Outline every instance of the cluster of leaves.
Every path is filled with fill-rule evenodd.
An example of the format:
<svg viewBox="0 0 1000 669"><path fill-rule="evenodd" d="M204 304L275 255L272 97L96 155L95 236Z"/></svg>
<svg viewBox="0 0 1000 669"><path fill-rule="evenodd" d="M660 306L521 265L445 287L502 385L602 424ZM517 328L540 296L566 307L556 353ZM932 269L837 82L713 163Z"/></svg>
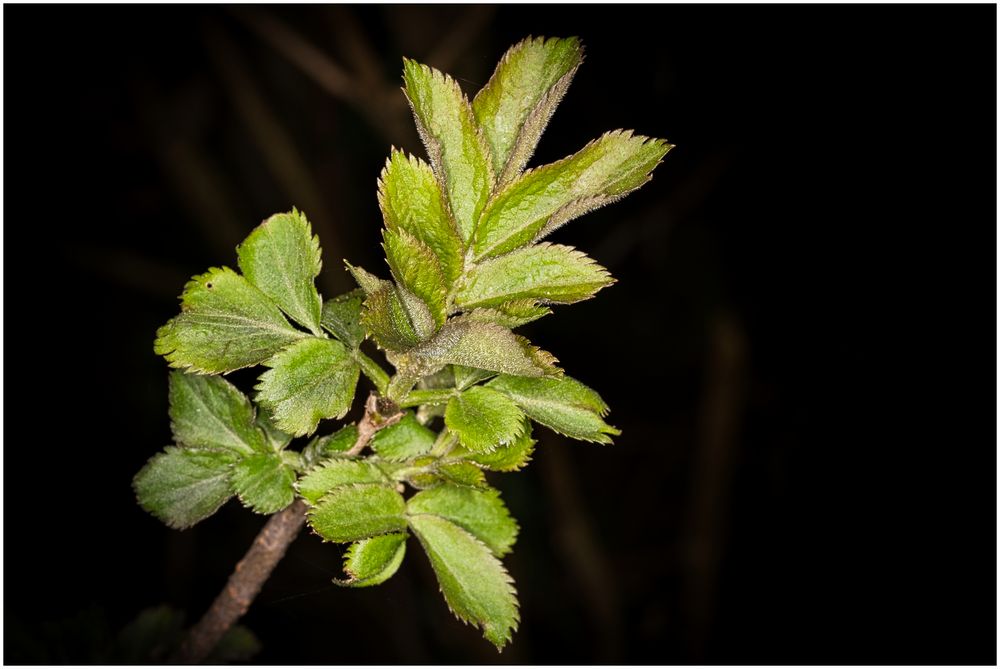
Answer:
<svg viewBox="0 0 1000 669"><path fill-rule="evenodd" d="M609 408L595 391L562 373L554 358L511 330L551 313L551 306L585 300L613 281L605 269L572 247L540 241L568 221L644 185L671 145L624 131L610 132L559 162L524 171L542 132L583 58L578 39L527 39L509 50L484 88L470 103L453 79L413 60L404 61L404 86L431 164L393 149L379 181L378 197L384 219L383 242L391 280L348 265L360 289L323 302L313 283L321 268L319 243L304 216L297 211L268 218L237 248L240 273L219 267L191 280L182 294L182 312L159 330L154 349L177 368L170 380L171 415L175 444L153 458L134 480L140 504L175 528L188 527L211 514L233 495L254 511L271 514L300 497L308 504L308 526L326 541L347 544L344 586L376 586L394 574L404 559L408 534L415 534L434 568L447 603L460 620L480 626L486 638L502 649L519 622L514 587L499 558L510 551L519 530L484 471L516 472L531 459L533 421L574 439L608 444L618 431L603 420ZM342 418L351 407L361 372L370 379L380 396L405 412L399 421L374 434L367 458L349 452L359 433L356 424L311 440L300 452L288 449L293 437L313 436L321 419ZM263 366L253 403L218 374L258 364ZM391 376L360 347L370 337L395 370Z"/></svg>

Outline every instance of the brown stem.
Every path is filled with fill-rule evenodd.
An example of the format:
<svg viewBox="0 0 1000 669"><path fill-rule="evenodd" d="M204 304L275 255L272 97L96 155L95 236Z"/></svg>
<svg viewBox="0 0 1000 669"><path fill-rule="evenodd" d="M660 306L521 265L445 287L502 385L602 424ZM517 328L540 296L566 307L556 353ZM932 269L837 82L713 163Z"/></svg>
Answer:
<svg viewBox="0 0 1000 669"><path fill-rule="evenodd" d="M173 659L173 663L196 664L203 662L230 628L243 616L304 525L306 505L300 498L287 508L271 517L260 532L245 555L236 566L227 583L199 622L190 630ZM403 413L394 403L372 393L366 402L364 415L358 426L358 438L346 455L352 456L360 453L378 430L393 424L402 418Z"/></svg>

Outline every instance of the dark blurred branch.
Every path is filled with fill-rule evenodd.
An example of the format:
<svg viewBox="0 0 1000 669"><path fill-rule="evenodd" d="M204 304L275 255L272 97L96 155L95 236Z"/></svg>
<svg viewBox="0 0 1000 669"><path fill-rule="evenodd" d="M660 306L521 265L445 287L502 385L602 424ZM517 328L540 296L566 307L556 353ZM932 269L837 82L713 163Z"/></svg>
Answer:
<svg viewBox="0 0 1000 669"><path fill-rule="evenodd" d="M724 551L724 544L733 474L737 458L739 429L743 414L745 387L748 371L746 339L742 327L732 313L723 310L711 323L707 370L700 425L700 443L695 456L691 487L692 493L685 540L687 573L684 579L686 602L692 627L688 636L693 658L702 662L714 610L720 565Z"/></svg>
<svg viewBox="0 0 1000 669"><path fill-rule="evenodd" d="M233 13L255 33L314 80L329 93L354 107L366 120L390 142L396 145L405 145L415 133L410 130L405 112L405 101L396 88L386 83L375 85L363 85L330 56L311 44L286 24L273 16L255 9L233 8Z"/></svg>
<svg viewBox="0 0 1000 669"><path fill-rule="evenodd" d="M295 143L271 109L258 89L235 44L222 30L215 26L209 26L204 33L206 47L238 114L266 159L266 165L295 205L306 213L323 242L324 252L337 259L344 256L342 243L330 211ZM348 289L346 274L339 272L323 272L320 277L325 291L335 294Z"/></svg>
<svg viewBox="0 0 1000 669"><path fill-rule="evenodd" d="M590 525L584 502L577 488L573 463L566 455L566 441L546 435L546 444L540 450L539 465L546 484L546 490L551 497L554 522L554 536L564 562L568 565L570 574L577 584L579 593L595 628L601 660L612 661L619 656L621 633L620 607L612 576L613 572Z"/></svg>

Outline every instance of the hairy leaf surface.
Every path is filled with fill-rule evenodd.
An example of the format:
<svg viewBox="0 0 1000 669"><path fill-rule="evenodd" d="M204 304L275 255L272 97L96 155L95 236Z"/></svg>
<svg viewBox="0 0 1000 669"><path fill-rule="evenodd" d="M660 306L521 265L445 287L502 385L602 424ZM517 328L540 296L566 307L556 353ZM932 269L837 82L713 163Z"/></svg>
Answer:
<svg viewBox="0 0 1000 669"><path fill-rule="evenodd" d="M477 625L483 630L484 636L501 650L510 639L519 622L516 594L510 577L499 560L493 555L488 547L463 528L437 515L410 515L409 520L410 526L420 541L431 563L446 601L453 613L461 620Z"/></svg>
<svg viewBox="0 0 1000 669"><path fill-rule="evenodd" d="M419 298L429 310L434 322L433 329L443 324L446 318L446 303L447 289L439 261L430 248L417 238L402 229L395 231L385 229L383 233L386 258L396 282Z"/></svg>
<svg viewBox="0 0 1000 669"><path fill-rule="evenodd" d="M477 227L473 246L477 260L504 254L537 240L566 222L598 207L621 198L649 181L651 172L672 147L664 141L636 135L626 131L614 131L604 135L568 158L527 172L492 198Z"/></svg>
<svg viewBox="0 0 1000 669"><path fill-rule="evenodd" d="M451 457L465 457L492 471L508 472L521 470L530 460L536 443L531 434L530 422L526 419L520 435L508 444L497 447L494 451L486 453L474 453L465 449L458 447L452 451Z"/></svg>
<svg viewBox="0 0 1000 669"><path fill-rule="evenodd" d="M447 322L433 338L411 351L411 355L424 361L429 365L454 364L502 373L527 376L559 375L562 371L555 365L556 359L552 355L532 345L525 338L512 334L509 329L490 323L480 322L465 318L453 319Z"/></svg>
<svg viewBox="0 0 1000 669"><path fill-rule="evenodd" d="M321 252L318 237L312 234L311 227L303 214L293 209L290 213L276 214L259 225L237 248L239 266L245 277L278 305L290 317L316 335L320 335L322 300L313 283L321 268Z"/></svg>
<svg viewBox="0 0 1000 669"><path fill-rule="evenodd" d="M459 439L462 446L475 453L481 453L493 451L499 446L512 442L523 429L523 413L511 400L501 393L483 386L474 386L449 401L445 413L445 424Z"/></svg>
<svg viewBox="0 0 1000 669"><path fill-rule="evenodd" d="M255 411L247 397L224 378L189 374L174 370L169 376L169 391L171 426L175 441L184 446L224 449L242 455L271 450L264 434L255 422Z"/></svg>
<svg viewBox="0 0 1000 669"><path fill-rule="evenodd" d="M313 432L322 418L341 418L352 405L360 367L341 342L330 339L309 338L295 344L265 363L270 369L262 374L257 389L257 401L271 410L276 425L281 429L298 437Z"/></svg>
<svg viewBox="0 0 1000 669"><path fill-rule="evenodd" d="M373 450L382 458L389 461L403 461L429 452L434 444L436 438L434 432L419 423L412 412L408 412L398 422L379 431L375 434L370 443Z"/></svg>
<svg viewBox="0 0 1000 669"><path fill-rule="evenodd" d="M529 299L515 300L488 308L476 308L467 314L466 318L471 321L491 323L510 329L532 322L553 312L550 308L538 304L535 300Z"/></svg>
<svg viewBox="0 0 1000 669"><path fill-rule="evenodd" d="M356 440L358 432L355 424L349 424L332 434L313 438L302 451L303 456L307 463L318 463L329 457L348 450L352 447Z"/></svg>
<svg viewBox="0 0 1000 669"><path fill-rule="evenodd" d="M518 529L516 522L512 519L497 490L491 488L483 489L447 484L419 492L407 501L407 514L433 514L444 518L462 527L489 547L496 557L501 557L510 551L516 540Z"/></svg>
<svg viewBox="0 0 1000 669"><path fill-rule="evenodd" d="M350 578L346 580L333 579L336 584L351 587L367 587L381 584L396 573L404 558L407 533L398 533L379 536L354 543L349 548L345 556L344 570Z"/></svg>
<svg viewBox="0 0 1000 669"><path fill-rule="evenodd" d="M360 321L361 312L365 294L363 290L357 289L328 300L323 305L321 320L322 327L350 348L358 348L365 337L365 333Z"/></svg>
<svg viewBox="0 0 1000 669"><path fill-rule="evenodd" d="M449 205L462 238L467 241L472 238L475 225L490 195L494 181L488 146L477 124L468 100L454 80L438 71L409 59L404 59L405 92L414 113L418 131L426 147L432 167L448 198Z"/></svg>
<svg viewBox="0 0 1000 669"><path fill-rule="evenodd" d="M165 356L171 367L188 369L193 372L213 374L227 372L261 363L289 344L307 336L290 325L276 305L243 277L228 268L212 268L206 273L195 277L186 284L182 298L182 312L158 330L154 347L155 353Z"/></svg>
<svg viewBox="0 0 1000 669"><path fill-rule="evenodd" d="M608 413L608 407L596 392L574 379L564 376L557 379L530 379L522 377L501 376L486 384L491 388L500 392L511 398L529 417L561 434L580 440L602 443L611 443L611 437L620 434L619 430L605 423L601 418Z"/></svg>
<svg viewBox="0 0 1000 669"><path fill-rule="evenodd" d="M583 59L583 50L578 38L528 38L510 48L501 60L488 83L476 96L473 102L473 110L491 149L494 171L501 187L519 175L531 156L546 125L569 86L573 76Z"/></svg>
<svg viewBox="0 0 1000 669"><path fill-rule="evenodd" d="M294 501L294 489L295 473L283 460L279 453L252 455L237 462L232 469L231 478L233 489L243 503L257 513L266 514L274 513L286 507Z"/></svg>
<svg viewBox="0 0 1000 669"><path fill-rule="evenodd" d="M297 487L300 494L308 503L316 505L322 497L337 487L354 484L389 484L388 480L377 466L365 460L333 459L323 465L312 470L297 482Z"/></svg>
<svg viewBox="0 0 1000 669"><path fill-rule="evenodd" d="M308 522L314 531L329 542L347 543L379 535L403 531L406 527L405 510L405 501L395 489L376 484L342 486L335 488L308 512Z"/></svg>
<svg viewBox="0 0 1000 669"><path fill-rule="evenodd" d="M607 270L579 251L567 246L542 243L484 261L469 271L456 298L456 304L464 308L500 306L509 301L528 299L549 303L571 303L590 298L599 290L613 282Z"/></svg>
<svg viewBox="0 0 1000 669"><path fill-rule="evenodd" d="M133 479L133 487L141 507L171 527L177 529L185 529L215 513L232 495L229 478L230 468L237 458L231 451L172 447L167 447L165 451L152 457Z"/></svg>

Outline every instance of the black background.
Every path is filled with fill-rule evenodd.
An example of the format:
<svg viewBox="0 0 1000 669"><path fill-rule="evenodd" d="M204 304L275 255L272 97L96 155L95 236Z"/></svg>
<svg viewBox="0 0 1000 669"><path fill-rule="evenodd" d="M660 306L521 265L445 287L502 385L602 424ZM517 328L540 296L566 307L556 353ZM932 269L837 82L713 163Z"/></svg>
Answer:
<svg viewBox="0 0 1000 669"><path fill-rule="evenodd" d="M403 55L447 68L472 95L485 81L505 48L527 35L580 35L588 57L543 139L533 165L566 156L603 131L624 126L677 143L650 184L625 200L575 221L554 236L591 254L620 280L613 288L523 329L534 342L557 355L567 372L602 391L623 434L612 448L569 442L543 430L535 462L522 474L495 477L523 531L508 567L519 585L522 625L511 647L500 656L474 630L451 619L416 543L398 575L379 589L347 591L329 584L340 568L337 548L300 536L245 620L265 646L257 660L270 663L692 663L996 663L996 190L996 6L739 6L318 7L4 7L4 660L87 662L102 639L145 607L166 602L200 616L263 521L232 503L193 530L173 532L135 506L129 479L169 438L165 363L151 352L155 328L174 314L185 278L213 265L235 264L234 245L265 216L299 205L310 216L324 244L323 294L350 288L339 259L381 268L375 180L392 142L423 156L397 91ZM368 66L396 100L374 116L337 97L247 26L256 16L278 20L349 70L359 37L378 55ZM254 373L233 376L249 390Z"/></svg>

